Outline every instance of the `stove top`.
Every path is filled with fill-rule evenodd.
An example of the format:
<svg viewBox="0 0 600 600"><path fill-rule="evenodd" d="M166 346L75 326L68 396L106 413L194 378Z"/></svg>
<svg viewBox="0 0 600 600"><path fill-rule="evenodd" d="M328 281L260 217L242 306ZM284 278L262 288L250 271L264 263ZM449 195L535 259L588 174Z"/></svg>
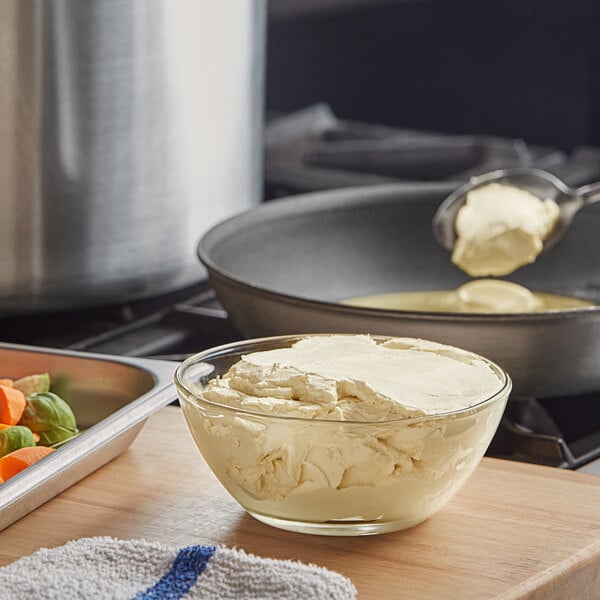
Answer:
<svg viewBox="0 0 600 600"><path fill-rule="evenodd" d="M387 183L438 181L465 182L470 176L502 168L517 167L535 167L549 171L571 186L576 187L600 180L600 148L581 146L567 152L561 149L530 144L522 139L508 139L486 135L454 135L385 126L339 119L327 104L320 103L290 114L270 116L266 127L265 178L267 199L288 195L326 189Z"/></svg>
<svg viewBox="0 0 600 600"><path fill-rule="evenodd" d="M600 459L600 392L578 396L547 398L511 398L507 406L502 422L487 454L497 457L569 469L578 469Z"/></svg>
<svg viewBox="0 0 600 600"><path fill-rule="evenodd" d="M3 341L7 342L126 356L149 357L167 360L182 360L188 355L210 347L239 339L238 335L228 321L226 313L216 300L215 294L207 282L203 281L191 287L151 299L97 308L56 313L28 315L0 319L0 328Z"/></svg>

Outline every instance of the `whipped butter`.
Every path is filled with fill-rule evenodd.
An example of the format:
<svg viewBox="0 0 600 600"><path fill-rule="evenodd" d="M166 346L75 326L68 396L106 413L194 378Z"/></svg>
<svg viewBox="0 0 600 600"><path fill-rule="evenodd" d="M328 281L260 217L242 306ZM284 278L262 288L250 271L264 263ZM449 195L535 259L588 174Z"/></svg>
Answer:
<svg viewBox="0 0 600 600"><path fill-rule="evenodd" d="M527 264L534 262L543 249L543 243L554 227L559 217L559 207L553 200L540 198L526 190L512 186L496 183L492 183L473 190L467 194L466 202L458 212L455 224L457 237L452 256L453 263L473 277L506 275Z"/></svg>
<svg viewBox="0 0 600 600"><path fill-rule="evenodd" d="M308 336L291 347L249 354L233 365L226 375L210 382L201 394L209 401L267 414L316 419L347 421L381 421L440 413L469 407L496 392L501 382L486 362L464 351L428 341L403 338L393 338L380 344L367 335Z"/></svg>
<svg viewBox="0 0 600 600"><path fill-rule="evenodd" d="M306 336L291 347L246 354L224 374L193 390L201 400L236 409L195 409L183 404L190 428L208 463L232 494L255 516L311 522L354 520L396 523L389 530L411 526L432 514L466 479L485 451L498 424L509 390L503 377L480 357L452 347L416 339L392 338L382 342L365 335ZM498 400L481 405L483 400L497 394ZM470 412L451 412L473 407Z"/></svg>

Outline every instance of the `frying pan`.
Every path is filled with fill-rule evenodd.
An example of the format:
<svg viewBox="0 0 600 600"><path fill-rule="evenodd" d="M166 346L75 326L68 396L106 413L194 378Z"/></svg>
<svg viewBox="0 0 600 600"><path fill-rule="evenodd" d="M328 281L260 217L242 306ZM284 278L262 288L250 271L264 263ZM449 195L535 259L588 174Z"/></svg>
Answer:
<svg viewBox="0 0 600 600"><path fill-rule="evenodd" d="M514 396L560 396L600 391L600 306L556 312L508 314L456 314L398 311L341 305L339 301L353 297L403 291L454 289L470 279L452 264L449 253L437 245L430 230L434 211L457 184L439 182L382 185L305 194L267 203L212 227L200 240L197 254L209 272L209 279L237 331L248 337L291 333L346 332L418 337L465 348L495 361L509 372L514 382ZM565 240L537 260L506 279L535 290L564 294L600 302L600 204L579 212Z"/></svg>

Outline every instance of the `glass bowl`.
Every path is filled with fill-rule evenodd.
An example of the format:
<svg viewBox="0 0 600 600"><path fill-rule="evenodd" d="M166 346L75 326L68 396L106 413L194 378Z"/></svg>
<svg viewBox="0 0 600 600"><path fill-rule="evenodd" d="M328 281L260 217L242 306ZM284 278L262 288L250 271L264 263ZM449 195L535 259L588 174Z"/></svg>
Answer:
<svg viewBox="0 0 600 600"><path fill-rule="evenodd" d="M186 422L205 461L225 488L248 513L260 521L282 529L324 535L365 535L389 532L412 527L428 518L448 501L469 477L486 451L499 423L511 389L511 379L501 368L480 356L468 354L487 363L499 379L498 390L471 407L439 414L373 422L336 421L282 416L249 411L216 403L201 396L208 381L225 374L245 354L291 346L306 335L294 335L249 340L216 347L192 356L179 365L175 375L175 382ZM370 336L378 342L390 339L382 336Z"/></svg>

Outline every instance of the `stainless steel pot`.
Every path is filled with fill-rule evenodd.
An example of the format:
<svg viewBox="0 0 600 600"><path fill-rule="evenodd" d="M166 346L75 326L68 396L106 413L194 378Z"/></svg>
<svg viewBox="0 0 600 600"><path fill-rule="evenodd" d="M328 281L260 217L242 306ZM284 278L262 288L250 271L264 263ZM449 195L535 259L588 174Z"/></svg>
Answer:
<svg viewBox="0 0 600 600"><path fill-rule="evenodd" d="M471 350L496 361L512 375L514 396L549 396L600 391L600 306L556 312L496 315L430 313L363 308L339 304L339 300L380 293L415 290L454 289L469 279L451 263L449 254L434 241L431 231L432 218L440 202L456 187L446 183L385 185L307 194L269 203L216 225L201 238L199 256L209 270L210 279L236 328L248 337L307 332L356 332L426 338ZM531 265L518 270L510 279L534 290L554 292L586 298L600 304L600 205L588 207L577 215L566 238Z"/></svg>
<svg viewBox="0 0 600 600"><path fill-rule="evenodd" d="M2 314L90 305L154 295L190 284L206 275L199 271L194 251L199 236L214 223L259 202L261 179L261 141L266 2L262 0L1 0L0 5L0 310Z"/></svg>

